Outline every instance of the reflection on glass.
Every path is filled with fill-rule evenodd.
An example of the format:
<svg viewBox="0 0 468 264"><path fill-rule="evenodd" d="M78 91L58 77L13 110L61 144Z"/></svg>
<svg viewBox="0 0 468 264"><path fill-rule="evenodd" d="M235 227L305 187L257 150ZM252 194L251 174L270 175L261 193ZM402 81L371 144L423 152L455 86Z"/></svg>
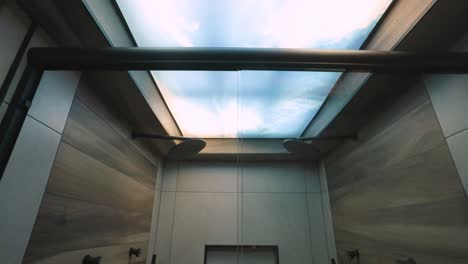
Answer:
<svg viewBox="0 0 468 264"><path fill-rule="evenodd" d="M139 46L146 47L233 47L256 48L302 48L325 49L358 49L362 44L392 0L355 0L351 1L335 0L255 0L216 1L210 0L116 0ZM231 72L153 72L156 81L176 120L184 135L203 137L289 137L299 136L314 116L339 76L339 73L267 72Z"/></svg>

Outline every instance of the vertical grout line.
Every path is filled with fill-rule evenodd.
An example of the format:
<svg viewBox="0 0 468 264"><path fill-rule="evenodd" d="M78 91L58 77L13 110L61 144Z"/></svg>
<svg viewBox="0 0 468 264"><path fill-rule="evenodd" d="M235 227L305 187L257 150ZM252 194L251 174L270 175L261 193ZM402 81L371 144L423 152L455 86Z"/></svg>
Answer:
<svg viewBox="0 0 468 264"><path fill-rule="evenodd" d="M325 162L320 160L319 169L319 174L321 185L321 192L320 192L322 200L322 208L324 220L325 229L326 233L327 249L329 253L329 258L334 258L337 263L338 259L336 249L336 244L334 230L334 225L333 218L332 214L327 179ZM326 194L326 197L323 196Z"/></svg>
<svg viewBox="0 0 468 264"><path fill-rule="evenodd" d="M164 166L165 165L163 161L159 159L158 166L158 167L156 171L156 189L158 185L158 175L161 180L161 185L160 183L159 191L158 206L157 215L156 215L152 217L156 217L157 224L155 226L154 243L152 251L153 251L153 254L157 256L158 252L157 251L158 240L157 242L160 221L159 221L161 209L162 197L162 186L163 182ZM147 259L147 263L150 263L151 260ZM157 189L154 190L157 192ZM154 219L152 219L153 223Z"/></svg>
<svg viewBox="0 0 468 264"><path fill-rule="evenodd" d="M173 206L172 221L171 226L172 232L171 232L170 251L169 264L172 263L173 251L173 246L175 227L175 218L176 206L177 194L179 178L180 165L180 161L177 161L176 174L176 184L174 194L174 201Z"/></svg>
<svg viewBox="0 0 468 264"><path fill-rule="evenodd" d="M320 194L321 213L322 220L324 224L323 226L324 230L326 246L327 255L328 259L331 259L332 258L330 250L330 239L328 235L328 226L327 219L325 216L326 212L324 198L324 193L321 188L319 195ZM319 176L320 178L320 181L322 176L320 172Z"/></svg>
<svg viewBox="0 0 468 264"><path fill-rule="evenodd" d="M307 224L309 228L309 238L311 250L311 262L315 264L315 259L313 254L314 250L313 235L312 233L311 218L309 203L309 195L307 187L307 172L308 172L305 161L302 165L303 167L303 174L305 189L305 194L304 192L306 205L307 219Z"/></svg>

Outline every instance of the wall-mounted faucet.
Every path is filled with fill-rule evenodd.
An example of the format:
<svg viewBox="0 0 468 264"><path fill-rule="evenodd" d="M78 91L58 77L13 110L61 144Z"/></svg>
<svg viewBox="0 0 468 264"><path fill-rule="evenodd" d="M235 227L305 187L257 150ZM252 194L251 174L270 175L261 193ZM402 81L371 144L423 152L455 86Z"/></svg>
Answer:
<svg viewBox="0 0 468 264"><path fill-rule="evenodd" d="M89 255L87 255L83 258L82 263L83 264L100 264L101 262L102 257L100 256L93 257Z"/></svg>
<svg viewBox="0 0 468 264"><path fill-rule="evenodd" d="M139 248L130 248L129 253L129 257L136 256L134 257L139 257L141 253L141 249Z"/></svg>
<svg viewBox="0 0 468 264"><path fill-rule="evenodd" d="M356 259L359 260L360 258L360 253L358 249L353 250L347 251L348 258L349 257L352 261L352 259Z"/></svg>

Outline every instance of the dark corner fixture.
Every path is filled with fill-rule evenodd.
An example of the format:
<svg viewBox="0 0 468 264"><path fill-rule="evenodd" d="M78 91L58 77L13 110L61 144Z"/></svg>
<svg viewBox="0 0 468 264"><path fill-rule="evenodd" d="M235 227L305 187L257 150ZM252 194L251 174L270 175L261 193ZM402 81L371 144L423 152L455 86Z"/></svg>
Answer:
<svg viewBox="0 0 468 264"><path fill-rule="evenodd" d="M140 256L142 251L141 248L130 248L129 251L129 257L136 256L134 257L138 257Z"/></svg>
<svg viewBox="0 0 468 264"><path fill-rule="evenodd" d="M313 142L324 141L335 141L351 139L353 140L357 140L357 133L356 135L344 136L317 137L306 137L291 139L287 139L283 141L283 145L289 153L298 155L303 156L316 156L320 155L320 151L312 145Z"/></svg>
<svg viewBox="0 0 468 264"><path fill-rule="evenodd" d="M83 258L82 263L83 264L100 264L101 262L102 257L100 256L93 257L89 255L87 255Z"/></svg>
<svg viewBox="0 0 468 264"><path fill-rule="evenodd" d="M168 157L172 159L180 159L192 157L200 152L206 147L206 143L204 140L185 137L171 136L166 136L162 135L133 132L132 137L133 139L140 138L147 138L165 140L178 140L183 142L177 144L169 150Z"/></svg>
<svg viewBox="0 0 468 264"><path fill-rule="evenodd" d="M350 260L356 259L358 262L360 259L360 254L359 249L354 249L356 250L352 250L346 251L346 252Z"/></svg>

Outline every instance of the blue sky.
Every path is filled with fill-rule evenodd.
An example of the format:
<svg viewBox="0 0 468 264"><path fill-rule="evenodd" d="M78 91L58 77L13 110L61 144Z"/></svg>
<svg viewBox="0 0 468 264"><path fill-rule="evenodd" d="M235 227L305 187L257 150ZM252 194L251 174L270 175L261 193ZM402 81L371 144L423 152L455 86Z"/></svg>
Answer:
<svg viewBox="0 0 468 264"><path fill-rule="evenodd" d="M139 46L146 47L233 47L256 48L301 48L324 49L358 49L392 0L297 0L293 1L267 0L160 0L117 0L127 22ZM299 137L320 107L341 73L315 72L250 71L229 72L177 71L159 71L152 74L179 126L185 136L233 138L240 137L268 138Z"/></svg>

